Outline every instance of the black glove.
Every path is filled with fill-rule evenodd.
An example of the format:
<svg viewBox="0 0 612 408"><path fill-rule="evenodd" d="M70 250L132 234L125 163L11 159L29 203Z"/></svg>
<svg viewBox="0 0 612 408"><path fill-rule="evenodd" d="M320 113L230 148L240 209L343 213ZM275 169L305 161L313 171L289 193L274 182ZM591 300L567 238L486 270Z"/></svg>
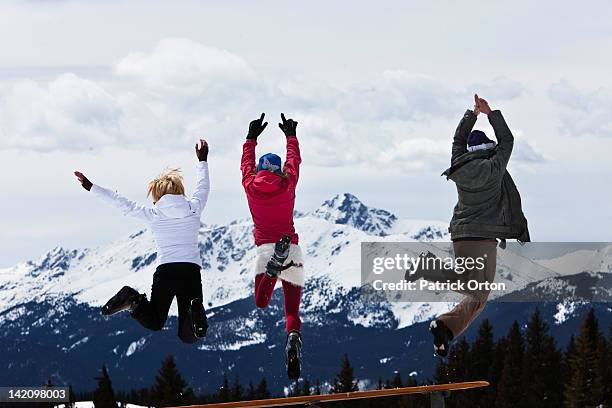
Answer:
<svg viewBox="0 0 612 408"><path fill-rule="evenodd" d="M279 127L284 133L286 137L292 136L296 136L296 128L298 124L298 122L292 119L288 119L288 121L285 117L283 112L281 115L282 123L279 123Z"/></svg>
<svg viewBox="0 0 612 408"><path fill-rule="evenodd" d="M251 121L249 125L249 129L248 134L246 138L252 140L257 140L258 136L263 132L268 123L267 122L263 123L263 120L265 115L266 114L262 113L260 118L255 120Z"/></svg>
<svg viewBox="0 0 612 408"><path fill-rule="evenodd" d="M78 180L85 190L90 191L93 185L89 179L82 173L78 171L75 171L74 173Z"/></svg>
<svg viewBox="0 0 612 408"><path fill-rule="evenodd" d="M196 151L196 155L199 161L202 162L206 162L207 160L209 149L207 142L203 139L200 139L200 143L195 146Z"/></svg>

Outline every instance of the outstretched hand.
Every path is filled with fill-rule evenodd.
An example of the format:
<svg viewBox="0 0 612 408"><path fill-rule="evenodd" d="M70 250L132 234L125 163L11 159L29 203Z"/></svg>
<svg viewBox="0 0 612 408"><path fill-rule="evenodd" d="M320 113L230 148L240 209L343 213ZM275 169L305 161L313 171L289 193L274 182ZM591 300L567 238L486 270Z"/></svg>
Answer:
<svg viewBox="0 0 612 408"><path fill-rule="evenodd" d="M206 162L208 157L209 149L207 141L203 139L200 139L199 143L195 144L196 155L199 161L202 162Z"/></svg>
<svg viewBox="0 0 612 408"><path fill-rule="evenodd" d="M292 119L286 119L284 113L281 113L281 115L282 123L278 124L280 129L282 130L286 137L292 136L296 136L296 130L298 123L298 122Z"/></svg>
<svg viewBox="0 0 612 408"><path fill-rule="evenodd" d="M79 171L75 171L74 174L77 178L80 183L81 183L82 187L88 191L90 191L93 185L89 179L82 173Z"/></svg>
<svg viewBox="0 0 612 408"><path fill-rule="evenodd" d="M481 98L476 94L475 95L475 112L477 110L487 115L491 113L491 109L488 103L485 99Z"/></svg>
<svg viewBox="0 0 612 408"><path fill-rule="evenodd" d="M265 115L266 114L262 113L260 118L252 121L250 122L249 127L247 138L247 139L256 140L266 127L268 123L268 122L263 123L263 120Z"/></svg>

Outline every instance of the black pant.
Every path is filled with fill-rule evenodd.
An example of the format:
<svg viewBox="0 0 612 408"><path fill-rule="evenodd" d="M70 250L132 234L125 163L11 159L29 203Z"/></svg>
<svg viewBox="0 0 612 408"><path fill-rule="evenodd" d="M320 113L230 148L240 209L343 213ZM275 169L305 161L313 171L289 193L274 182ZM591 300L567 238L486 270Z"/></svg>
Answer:
<svg viewBox="0 0 612 408"><path fill-rule="evenodd" d="M178 307L178 336L184 343L194 343L197 339L193 331L190 310L191 301L196 298L202 299L202 288L200 272L200 266L192 263L169 263L158 266L154 274L150 301L143 299L132 313L132 317L138 321L145 328L156 331L161 330L167 319L169 309L174 298L176 295Z"/></svg>

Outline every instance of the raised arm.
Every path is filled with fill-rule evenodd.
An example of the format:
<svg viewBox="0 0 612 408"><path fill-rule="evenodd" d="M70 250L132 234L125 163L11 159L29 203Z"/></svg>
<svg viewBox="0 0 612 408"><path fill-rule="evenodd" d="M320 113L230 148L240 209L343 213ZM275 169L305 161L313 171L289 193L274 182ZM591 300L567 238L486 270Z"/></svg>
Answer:
<svg viewBox="0 0 612 408"><path fill-rule="evenodd" d="M505 173L513 148L514 138L502 114L499 110L494 110L489 113L488 116L489 121L494 130L498 143L495 155L491 158L492 166L492 171L499 175L503 175Z"/></svg>
<svg viewBox="0 0 612 408"><path fill-rule="evenodd" d="M279 126L285 135L287 140L287 148L284 170L295 185L299 178L299 167L301 163L301 158L299 144L296 134L296 130L298 122L292 119L286 119L284 114L281 114L282 123L279 123Z"/></svg>
<svg viewBox="0 0 612 408"><path fill-rule="evenodd" d="M244 188L247 189L255 177L256 173L255 152L255 148L257 144L257 139L266 127L268 123L263 121L265 115L263 112L259 118L250 122L249 129L243 148L243 152L241 160L242 183Z"/></svg>
<svg viewBox="0 0 612 408"><path fill-rule="evenodd" d="M472 110L468 109L463 116L456 129L455 134L453 139L451 160L451 164L461 155L467 152L467 139L474 126L477 119L476 113Z"/></svg>
<svg viewBox="0 0 612 408"><path fill-rule="evenodd" d="M287 137L286 158L284 169L288 176L293 179L297 183L299 176L299 167L301 163L301 158L298 140L296 136Z"/></svg>
<svg viewBox="0 0 612 408"><path fill-rule="evenodd" d="M88 191L90 191L97 197L122 211L124 215L132 216L149 222L154 216L154 209L140 205L122 196L115 191L110 190L94 184L80 172L76 170L75 175L83 187Z"/></svg>
<svg viewBox="0 0 612 408"><path fill-rule="evenodd" d="M208 144L205 140L201 139L200 144L196 144L196 155L199 161L197 165L197 177L196 188L193 194L191 201L193 208L200 214L201 214L206 205L209 196L210 190L209 168L208 165L207 160L209 149Z"/></svg>
<svg viewBox="0 0 612 408"><path fill-rule="evenodd" d="M255 153L256 141L247 139L243 146L243 150L241 162L242 180L243 187L246 189L254 179L256 174Z"/></svg>
<svg viewBox="0 0 612 408"><path fill-rule="evenodd" d="M497 145L495 153L489 160L491 168L491 175L496 178L502 177L505 172L512 152L513 146L514 138L508 126L499 110L492 110L486 100L476 95L476 109L487 115L490 123L494 130L497 140Z"/></svg>

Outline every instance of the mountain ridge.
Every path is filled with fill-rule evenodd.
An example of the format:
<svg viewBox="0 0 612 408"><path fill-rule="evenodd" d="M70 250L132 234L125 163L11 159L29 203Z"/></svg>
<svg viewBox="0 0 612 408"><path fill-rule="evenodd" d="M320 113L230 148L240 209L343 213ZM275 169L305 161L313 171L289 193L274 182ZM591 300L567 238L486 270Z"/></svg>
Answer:
<svg viewBox="0 0 612 408"><path fill-rule="evenodd" d="M249 220L237 220L224 225L201 225L199 248L203 264L202 281L211 327L208 337L194 346L184 346L176 337L176 310L174 305L167 324L162 331L153 333L139 326L126 313L103 319L98 308L124 284L148 293L157 258L155 244L149 230L143 229L99 247L78 249L56 247L36 259L0 270L0 344L6 351L0 358L0 382L19 380L23 385L43 383L50 375L55 383L72 384L83 391L92 388L92 380L81 377L84 372L96 373L102 364L108 364L114 380L124 388L147 386L163 357L169 353L174 354L190 382L200 389L210 390L217 387L224 372L254 381L265 375L274 390L282 390L288 382L283 371L284 320L282 294L277 290L268 309L256 309L253 299L253 273L251 267L256 254ZM373 385L379 376L388 376L395 370L413 370L421 381L427 379L435 367L427 325L429 319L448 310L453 305L446 302L412 303L391 302L378 293L375 301L361 294L360 255L362 241L419 241L421 246L435 250L431 243L448 241L447 222L402 219L387 211L368 207L348 192L335 196L313 211L298 214L295 221L306 257L307 277L301 308L305 342L305 376L330 380L337 365L328 363L348 351L356 368L356 374L367 384ZM529 273L522 273L513 266L518 261L527 262L517 254L508 252L500 256L499 278L518 287L538 281L559 279L559 272L528 261ZM584 305L561 305L550 303L544 307L544 315L555 329L561 342L567 340L563 327L574 327ZM485 310L481 318L497 319L498 330L505 330L510 316L523 321L531 304L493 302ZM608 257L599 264L608 264Z"/></svg>

